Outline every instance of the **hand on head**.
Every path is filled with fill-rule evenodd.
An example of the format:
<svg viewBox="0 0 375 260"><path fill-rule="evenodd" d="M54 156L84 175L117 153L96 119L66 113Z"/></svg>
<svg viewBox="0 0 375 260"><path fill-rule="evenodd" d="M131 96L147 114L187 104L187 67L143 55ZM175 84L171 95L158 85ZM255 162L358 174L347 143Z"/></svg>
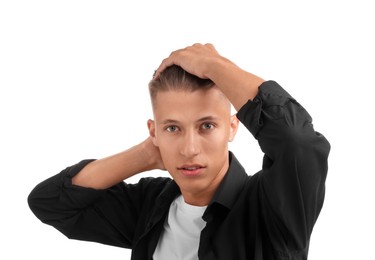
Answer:
<svg viewBox="0 0 375 260"><path fill-rule="evenodd" d="M181 67L186 71L201 78L209 78L209 71L210 65L217 59L221 57L212 44L197 44L181 49L174 51L165 59L162 62L154 74L154 79L157 79L162 71L166 68L173 65L177 65Z"/></svg>

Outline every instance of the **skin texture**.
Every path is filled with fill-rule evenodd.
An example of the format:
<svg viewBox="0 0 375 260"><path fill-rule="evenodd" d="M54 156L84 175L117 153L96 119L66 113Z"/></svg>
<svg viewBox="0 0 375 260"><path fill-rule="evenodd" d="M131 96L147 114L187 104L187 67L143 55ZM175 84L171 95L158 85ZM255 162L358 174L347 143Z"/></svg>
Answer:
<svg viewBox="0 0 375 260"><path fill-rule="evenodd" d="M176 182L180 188L185 201L190 204L200 206L207 205L221 182L227 171L229 166L228 149L228 142L233 140L238 128L238 120L235 115L231 116L230 111L230 103L218 88L215 87L208 90L199 90L194 92L174 91L162 92L158 93L155 101L154 120L149 120L148 123L150 134L154 145L158 147L165 167ZM200 170L185 170L190 167L193 168L199 166Z"/></svg>

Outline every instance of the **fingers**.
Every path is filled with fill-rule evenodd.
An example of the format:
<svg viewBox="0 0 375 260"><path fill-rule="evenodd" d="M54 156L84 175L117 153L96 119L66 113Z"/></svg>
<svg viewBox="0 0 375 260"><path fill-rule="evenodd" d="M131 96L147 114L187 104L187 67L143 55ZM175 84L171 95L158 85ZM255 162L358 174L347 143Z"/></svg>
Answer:
<svg viewBox="0 0 375 260"><path fill-rule="evenodd" d="M157 79L162 71L163 71L168 67L174 65L174 64L176 65L178 64L175 64L172 57L171 58L172 53L169 57L164 59L157 69L154 74L153 79Z"/></svg>
<svg viewBox="0 0 375 260"><path fill-rule="evenodd" d="M181 49L173 51L169 56L163 60L153 75L153 79L157 79L162 71L163 71L168 67L173 65L177 65L189 70L190 68L186 67L188 61L190 63L196 58L200 58L199 59L203 58L206 54L218 54L215 48L211 43L204 44L196 43L191 46ZM188 64L191 66L194 66L194 64Z"/></svg>
<svg viewBox="0 0 375 260"><path fill-rule="evenodd" d="M186 49L186 48L182 49L181 49L173 51L167 58L165 58L159 66L154 75L154 79L157 79L162 71L163 71L168 67L174 65L180 65L178 61L179 61L179 59L178 57L180 53Z"/></svg>

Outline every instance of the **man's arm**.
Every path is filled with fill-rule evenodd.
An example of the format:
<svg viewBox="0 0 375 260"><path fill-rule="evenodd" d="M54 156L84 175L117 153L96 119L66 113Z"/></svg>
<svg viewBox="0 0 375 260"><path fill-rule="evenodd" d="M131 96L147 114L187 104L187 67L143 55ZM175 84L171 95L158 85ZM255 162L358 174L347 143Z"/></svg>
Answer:
<svg viewBox="0 0 375 260"><path fill-rule="evenodd" d="M274 81L267 81L260 86L258 95L252 101L248 101L236 115L258 141L260 147L264 153L262 172L259 176L259 194L262 207L263 220L267 231L275 249L282 252L293 251L297 254L302 254L307 251L311 233L323 205L325 190L325 184L328 168L328 157L330 149L330 144L323 135L315 131L312 123L312 119L306 110L288 93Z"/></svg>
<svg viewBox="0 0 375 260"><path fill-rule="evenodd" d="M153 144L149 137L144 142L116 155L101 160L85 160L67 168L37 185L28 196L28 202L31 210L42 222L53 226L69 238L82 240L93 241L116 246L131 248L134 241L137 227L144 225L151 208L156 197L170 180L166 178L144 178L135 184L127 184L121 180L143 171L164 167L160 158L159 150Z"/></svg>
<svg viewBox="0 0 375 260"><path fill-rule="evenodd" d="M84 187L98 189L106 189L138 173L155 169L163 169L164 167L159 150L148 137L145 141L123 152L98 160L92 162L82 169L77 175L72 178L72 184Z"/></svg>
<svg viewBox="0 0 375 260"><path fill-rule="evenodd" d="M195 44L189 47L172 52L170 56L163 61L155 73L155 77L159 76L160 72L164 70L165 68L174 64L181 66L184 70L201 78L209 78L215 83L231 102L237 111L249 100L251 100L257 95L259 86L265 81L263 79L249 72L243 70L226 58L220 55L216 50L212 44Z"/></svg>

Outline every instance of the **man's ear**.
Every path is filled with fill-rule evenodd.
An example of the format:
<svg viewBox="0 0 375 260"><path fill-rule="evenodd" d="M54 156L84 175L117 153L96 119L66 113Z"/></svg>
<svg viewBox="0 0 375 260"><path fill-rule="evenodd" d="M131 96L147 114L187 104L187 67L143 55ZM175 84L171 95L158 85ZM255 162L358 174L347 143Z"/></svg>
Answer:
<svg viewBox="0 0 375 260"><path fill-rule="evenodd" d="M156 133L155 124L154 120L149 119L147 122L147 125L149 130L149 134L152 140L154 145L157 146Z"/></svg>
<svg viewBox="0 0 375 260"><path fill-rule="evenodd" d="M234 139L238 129L239 125L239 121L236 115L232 115L230 119L230 129L229 138L229 142L232 142Z"/></svg>

